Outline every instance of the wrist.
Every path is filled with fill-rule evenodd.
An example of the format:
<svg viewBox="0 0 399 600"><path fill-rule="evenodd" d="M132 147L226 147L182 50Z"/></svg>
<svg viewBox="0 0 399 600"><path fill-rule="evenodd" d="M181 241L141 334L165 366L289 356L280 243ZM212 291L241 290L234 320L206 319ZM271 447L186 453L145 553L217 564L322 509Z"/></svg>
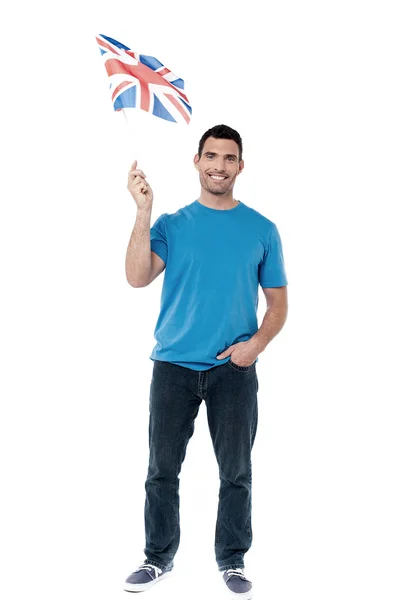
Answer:
<svg viewBox="0 0 399 600"><path fill-rule="evenodd" d="M146 215L151 215L152 210L152 206L148 207L137 207L137 214L143 215L148 216Z"/></svg>
<svg viewBox="0 0 399 600"><path fill-rule="evenodd" d="M261 337L256 334L250 338L251 343L256 349L256 350L258 354L264 351L265 348L267 344L264 341Z"/></svg>

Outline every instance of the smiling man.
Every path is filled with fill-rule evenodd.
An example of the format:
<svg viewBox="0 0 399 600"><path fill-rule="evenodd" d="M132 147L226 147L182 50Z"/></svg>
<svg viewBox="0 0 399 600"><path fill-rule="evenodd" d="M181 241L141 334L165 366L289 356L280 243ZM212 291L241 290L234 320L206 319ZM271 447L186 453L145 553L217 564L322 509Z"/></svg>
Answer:
<svg viewBox="0 0 399 600"><path fill-rule="evenodd" d="M154 334L157 342L150 357L154 362L150 391L149 462L146 482L145 521L145 560L125 581L124 590L143 591L171 574L180 540L179 499L179 474L202 400L206 403L208 425L219 470L220 486L214 548L217 565L232 596L239 600L252 599L252 583L244 575L244 556L252 544L251 508L252 504L251 453L257 429L258 410L257 403L258 381L256 367L258 356L282 328L287 316L287 284L281 240L276 225L268 218L233 196L234 183L244 168L242 141L237 131L225 125L218 125L205 132L200 141L194 164L199 173L201 189L199 198L172 214L163 212L150 229L153 193L145 175L134 162L129 173L128 187L137 205L137 218L126 255L126 277L134 288L146 287L165 269L160 312ZM268 309L259 328L257 316L259 285L265 295ZM195 539L192 551L192 564L201 564L201 556L195 553ZM204 595L209 594L204 573Z"/></svg>
<svg viewBox="0 0 399 600"><path fill-rule="evenodd" d="M230 209L236 206L239 202L233 199L233 189L236 178L242 171L244 167L244 161L242 160L241 151L236 141L217 138L210 136L200 142L199 152L194 159L194 163L199 172L201 188L201 194L199 199L203 204L212 208Z"/></svg>

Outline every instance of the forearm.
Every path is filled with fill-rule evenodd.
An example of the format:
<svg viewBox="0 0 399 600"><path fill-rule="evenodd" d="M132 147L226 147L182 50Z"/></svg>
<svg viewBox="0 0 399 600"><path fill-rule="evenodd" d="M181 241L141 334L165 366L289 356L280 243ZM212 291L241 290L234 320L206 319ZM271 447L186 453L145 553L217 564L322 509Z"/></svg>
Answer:
<svg viewBox="0 0 399 600"><path fill-rule="evenodd" d="M138 209L136 215L136 220L127 249L125 265L126 275L129 284L135 287L145 286L150 278L151 270L151 257L150 232L151 210L146 210Z"/></svg>
<svg viewBox="0 0 399 600"><path fill-rule="evenodd" d="M260 353L262 352L270 342L281 330L287 318L287 306L273 305L267 308L261 327L258 329L257 333L252 336L251 341L257 344Z"/></svg>

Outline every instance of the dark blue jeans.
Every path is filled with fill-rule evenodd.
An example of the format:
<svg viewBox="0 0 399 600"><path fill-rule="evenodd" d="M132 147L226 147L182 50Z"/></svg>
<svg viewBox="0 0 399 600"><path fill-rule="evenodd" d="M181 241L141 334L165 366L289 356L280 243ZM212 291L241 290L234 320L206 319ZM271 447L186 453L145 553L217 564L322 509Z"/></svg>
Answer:
<svg viewBox="0 0 399 600"><path fill-rule="evenodd" d="M155 360L150 390L149 443L150 448L148 473L145 485L146 494L145 509L146 563L151 563L163 569L173 567L173 560L180 543L179 490L179 475L186 452L187 444L194 431L194 422L203 399L206 403L208 424L219 469L220 485L215 537L215 554L219 571L229 568L244 568L244 556L252 544L251 510L252 486L251 453L257 429L258 409L257 402L258 382L255 363L246 368L236 365L230 361L204 371L196 371L168 362Z"/></svg>

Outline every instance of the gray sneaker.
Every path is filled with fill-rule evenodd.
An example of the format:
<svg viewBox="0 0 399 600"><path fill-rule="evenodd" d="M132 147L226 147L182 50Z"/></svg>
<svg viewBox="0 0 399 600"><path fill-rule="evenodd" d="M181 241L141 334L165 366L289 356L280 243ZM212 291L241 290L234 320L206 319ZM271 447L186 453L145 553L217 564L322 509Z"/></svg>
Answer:
<svg viewBox="0 0 399 600"><path fill-rule="evenodd" d="M245 577L243 569L239 568L231 569L223 571L223 578L226 584L232 598L236 598L238 600L250 600L252 597L252 583Z"/></svg>
<svg viewBox="0 0 399 600"><path fill-rule="evenodd" d="M148 563L144 563L139 566L137 570L130 575L126 580L124 586L124 591L138 592L145 591L161 580L166 578L171 575L172 568L165 569L163 570L156 566Z"/></svg>

